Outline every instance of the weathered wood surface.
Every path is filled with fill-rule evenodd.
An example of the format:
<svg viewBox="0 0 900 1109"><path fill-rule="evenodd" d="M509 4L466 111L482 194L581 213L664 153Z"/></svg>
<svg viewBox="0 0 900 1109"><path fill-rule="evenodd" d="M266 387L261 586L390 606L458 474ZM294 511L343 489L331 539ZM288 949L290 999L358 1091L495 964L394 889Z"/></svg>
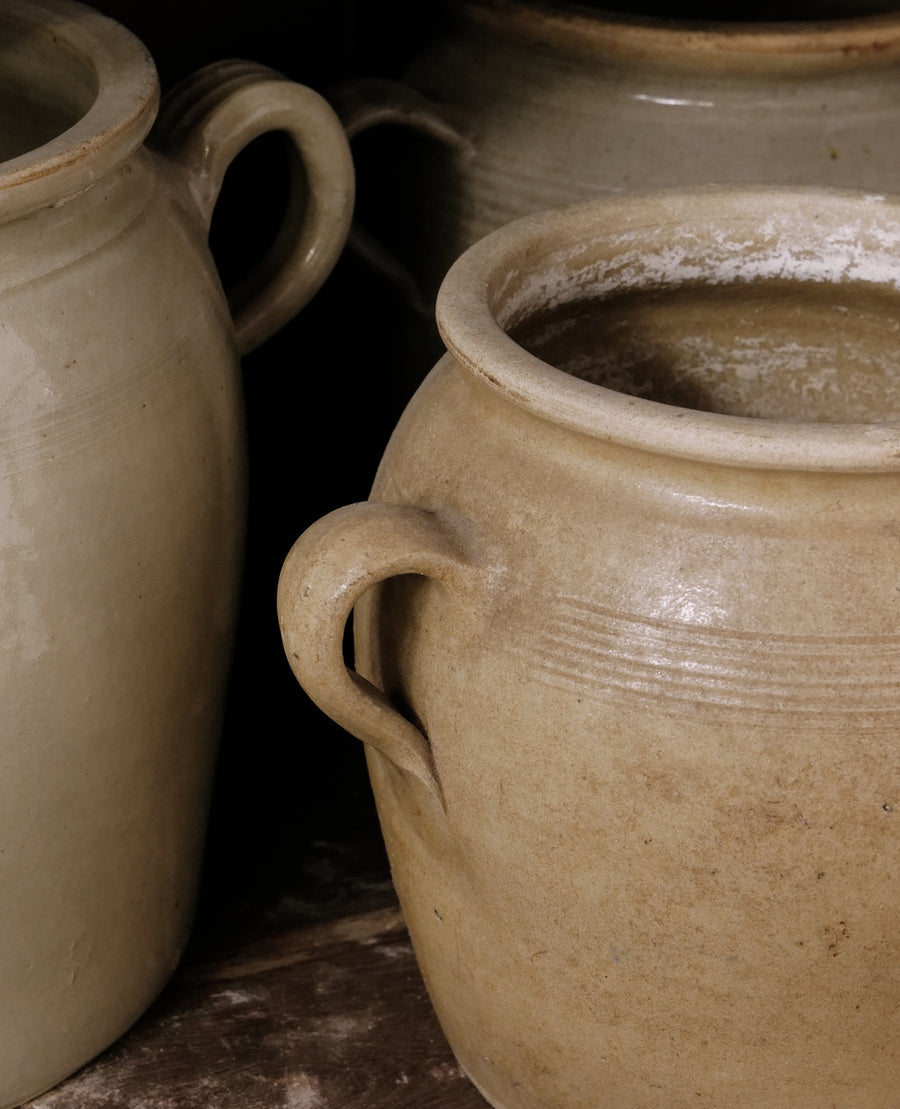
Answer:
<svg viewBox="0 0 900 1109"><path fill-rule="evenodd" d="M323 786L318 804L310 797L292 819L261 824L243 863L237 849L247 837L247 824L214 835L192 943L180 967L154 1006L120 1041L66 1082L30 1102L27 1109L485 1109L486 1103L461 1073L437 1024L400 914L359 748L348 748L360 757Z"/></svg>
<svg viewBox="0 0 900 1109"><path fill-rule="evenodd" d="M485 1109L486 1103L459 1070L435 1020L398 907L394 904L322 923L279 932L207 961L187 962L152 1009L121 1041L67 1082L29 1103L31 1109L340 1109Z"/></svg>

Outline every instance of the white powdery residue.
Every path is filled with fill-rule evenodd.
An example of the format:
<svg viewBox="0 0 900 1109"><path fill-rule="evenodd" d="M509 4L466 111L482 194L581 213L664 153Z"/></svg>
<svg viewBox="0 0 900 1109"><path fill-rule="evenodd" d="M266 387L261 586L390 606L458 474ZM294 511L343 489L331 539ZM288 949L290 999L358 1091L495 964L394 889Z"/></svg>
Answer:
<svg viewBox="0 0 900 1109"><path fill-rule="evenodd" d="M781 397L794 399L798 416L812 405L818 409L828 397L840 395L841 381L837 367L828 362L829 349L818 349L791 341L775 344L764 343L750 337L742 338L728 351L728 368L736 383L732 385L725 379L716 380L716 394L722 403L734 406L734 410L745 410L747 402L738 383L764 385L767 379L776 379ZM706 343L700 338L693 338L684 344L695 357L696 371L707 372L711 380L719 376L721 352L714 343Z"/></svg>
<svg viewBox="0 0 900 1109"><path fill-rule="evenodd" d="M573 301L633 289L695 283L724 284L777 279L810 282L867 282L900 290L900 224L875 223L863 219L842 225L826 233L789 212L772 217L759 227L754 237L735 238L731 227L704 228L702 235L683 228L671 231L678 241L661 242L652 245L634 233L620 235L603 244L605 258L596 259L597 240L572 250L564 249L542 259L540 269L530 274L515 270L506 281L498 302L502 304L498 322L504 326L537 310L549 310ZM594 259L580 264L587 255Z"/></svg>
<svg viewBox="0 0 900 1109"><path fill-rule="evenodd" d="M698 253L698 244L692 236L687 243L673 244L651 252L636 252L626 259L628 268L634 271L642 284L647 278L652 284L689 283L700 280L716 279L715 272L702 252Z"/></svg>
<svg viewBox="0 0 900 1109"><path fill-rule="evenodd" d="M754 381L773 371L788 371L792 373L807 370L814 355L828 355L830 350L818 351L813 347L793 341L776 343L767 336L738 336L727 352L727 361L738 379L744 381ZM724 353L718 341L704 336L687 336L682 341L683 348L692 353L698 366L718 374L722 367Z"/></svg>
<svg viewBox="0 0 900 1109"><path fill-rule="evenodd" d="M429 1068L429 1073L432 1078L440 1082L452 1082L461 1080L465 1077L462 1071L458 1065L449 1063L443 1063Z"/></svg>
<svg viewBox="0 0 900 1109"><path fill-rule="evenodd" d="M900 257L897 249L900 244L900 224L893 222L874 222L864 217L842 225L824 235L817 226L800 216L795 219L783 215L766 222L760 229L761 236L774 241L774 245L761 259L763 263L778 256L782 258L781 276L797 279L822 281L861 280L900 288Z"/></svg>
<svg viewBox="0 0 900 1109"><path fill-rule="evenodd" d="M511 273L501 288L498 300L500 307L497 316L500 327L506 327L536 309L549 308L574 298L572 273L564 263L557 266L549 265L537 272L527 274L515 290L510 292L513 277L520 280L522 275L516 271Z"/></svg>
<svg viewBox="0 0 900 1109"><path fill-rule="evenodd" d="M900 289L900 274L898 274L898 258L889 254L882 255L868 254L865 258L853 261L849 267L846 275L849 280L869 282Z"/></svg>
<svg viewBox="0 0 900 1109"><path fill-rule="evenodd" d="M863 211L857 219L839 226L828 239L828 243L843 243L853 247L862 244L869 244L867 249L880 248L892 254L900 244L900 222L895 218L879 218L880 213L876 213L874 220L869 213Z"/></svg>
<svg viewBox="0 0 900 1109"><path fill-rule="evenodd" d="M240 1010L242 1015L246 1016L261 1012L260 1005L265 995L255 990L227 989L216 992L208 997L205 1002L205 1008L212 1012L219 1014L232 1010Z"/></svg>
<svg viewBox="0 0 900 1109"><path fill-rule="evenodd" d="M318 1080L308 1075L300 1075L288 1081L284 1091L285 1096L284 1109L322 1109L325 1103Z"/></svg>
<svg viewBox="0 0 900 1109"><path fill-rule="evenodd" d="M723 351L720 343L713 339L697 335L684 337L680 344L682 355L689 356L685 364L690 372L690 378L699 382L715 382L720 385L723 368ZM739 382L755 382L764 378L769 368L768 359L756 341L745 344L733 343L727 353L728 370Z"/></svg>
<svg viewBox="0 0 900 1109"><path fill-rule="evenodd" d="M836 239L822 243L819 249L802 248L795 242L786 241L770 249L759 251L728 250L721 253L710 252L702 264L690 263L678 257L679 251L673 248L644 258L643 274L635 273L637 280L620 271L618 287L639 287L645 277L666 284L701 281L711 284L725 284L778 279L822 283L840 283L846 281L863 281L896 289L900 288L900 257L883 251L874 251L863 243L849 243Z"/></svg>
<svg viewBox="0 0 900 1109"><path fill-rule="evenodd" d="M377 1022L374 1016L369 1012L358 1015L334 1015L316 1022L314 1028L316 1034L325 1038L340 1042L355 1036L364 1035L372 1030Z"/></svg>
<svg viewBox="0 0 900 1109"><path fill-rule="evenodd" d="M234 989L230 989L217 992L209 997L209 1001L221 1005L226 1006L245 1004L255 1000L254 996L250 992Z"/></svg>
<svg viewBox="0 0 900 1109"><path fill-rule="evenodd" d="M888 253L896 253L898 246L900 246L900 224L895 224L891 225L877 225L870 227L869 232L873 240Z"/></svg>
<svg viewBox="0 0 900 1109"><path fill-rule="evenodd" d="M411 944L405 943L398 943L400 944L380 945L375 948L376 952L386 959L391 960L410 959L414 957L414 952Z"/></svg>
<svg viewBox="0 0 900 1109"><path fill-rule="evenodd" d="M864 258L865 254L851 250L843 243L826 243L815 249L799 244L796 239L782 241L767 249L726 249L719 253L710 253L703 267L695 267L700 272L690 275L708 283L728 284L772 280L787 280L807 282L838 282L844 279L850 266ZM889 277L894 283L900 274L896 265Z"/></svg>

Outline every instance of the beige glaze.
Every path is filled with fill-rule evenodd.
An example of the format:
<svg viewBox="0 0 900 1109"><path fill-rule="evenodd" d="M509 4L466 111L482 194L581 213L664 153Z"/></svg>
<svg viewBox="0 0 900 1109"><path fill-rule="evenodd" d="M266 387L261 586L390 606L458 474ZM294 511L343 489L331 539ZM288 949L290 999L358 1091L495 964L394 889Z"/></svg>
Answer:
<svg viewBox="0 0 900 1109"><path fill-rule="evenodd" d="M347 230L354 182L346 139L334 113L315 93L250 63L224 63L200 72L172 95L150 149L143 143L157 112L157 74L143 47L124 28L86 8L61 1L4 0L0 19L0 651L0 1107L17 1105L70 1073L122 1033L158 993L179 958L191 921L236 605L243 542L245 449L238 357L276 329L308 299L331 268ZM287 130L310 183L310 205L292 213L274 253L232 318L205 242L218 189L231 158L255 136L272 129Z"/></svg>
<svg viewBox="0 0 900 1109"><path fill-rule="evenodd" d="M288 555L278 593L285 650L300 683L325 712L367 743L370 773L398 893L434 1007L460 1064L497 1109L893 1109L900 1084L900 996L896 872L900 778L900 588L900 205L870 196L826 191L731 189L612 198L525 218L480 241L453 266L438 297L438 322L449 351L420 386L390 439L368 502L339 509L310 527ZM342 628L353 606L357 673L344 669Z"/></svg>
<svg viewBox="0 0 900 1109"><path fill-rule="evenodd" d="M381 182L383 222L374 216L353 235L358 248L417 293L430 310L439 281L460 252L488 232L521 215L602 194L711 183L808 184L894 191L900 178L900 12L883 3L744 5L736 9L794 14L794 22L709 22L709 13L733 20L735 5L624 3L603 8L548 0L449 0L450 17L407 70L403 83L355 81L335 93L334 101L352 136L376 124L398 124L424 134ZM378 174L373 167L365 176L367 192L378 191ZM662 9L670 18L639 14Z"/></svg>

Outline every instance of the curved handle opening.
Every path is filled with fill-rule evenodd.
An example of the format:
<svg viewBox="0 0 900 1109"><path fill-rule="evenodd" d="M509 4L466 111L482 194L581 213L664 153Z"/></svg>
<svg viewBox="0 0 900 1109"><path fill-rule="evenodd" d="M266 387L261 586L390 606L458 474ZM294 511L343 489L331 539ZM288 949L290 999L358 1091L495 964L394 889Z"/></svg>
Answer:
<svg viewBox="0 0 900 1109"><path fill-rule="evenodd" d="M291 203L297 204L301 219L307 190L305 174L287 135L281 131L271 131L254 138L235 157L226 170L210 221L208 243L232 312L236 315L249 295L244 290L253 275L262 271L275 247ZM248 199L259 195L259 180L266 181L267 201L265 205L248 203ZM294 197L299 190L299 202Z"/></svg>
<svg viewBox="0 0 900 1109"><path fill-rule="evenodd" d="M284 183L281 195L264 199L266 211L283 213L269 234L270 244L241 280L228 276L238 349L242 355L257 347L294 316L316 292L334 266L349 232L356 183L349 145L337 115L320 94L256 63L231 60L205 67L181 83L165 98L153 135L154 144L185 169L191 193L210 232L227 173L238 168L246 175L252 146L265 135L269 143L287 148L286 173L278 177L257 166L252 187L244 190L259 207L261 192L256 183L279 179ZM238 227L247 224L246 211L231 224Z"/></svg>
<svg viewBox="0 0 900 1109"><path fill-rule="evenodd" d="M464 590L474 570L455 534L433 514L414 506L364 502L333 511L306 530L293 546L283 566L278 587L278 613L285 653L296 677L312 700L344 729L379 750L398 767L417 778L442 802L442 791L429 740L373 683L347 667L345 659L345 629L355 605L373 586L389 578L405 574L420 574L456 591Z"/></svg>
<svg viewBox="0 0 900 1109"><path fill-rule="evenodd" d="M473 156L476 148L466 133L462 116L452 108L430 99L402 82L379 78L346 81L329 90L328 98L341 120L351 143L365 135L365 144L374 156L357 158L358 173L370 161L374 170L371 194L363 197L364 206L382 227L381 235L364 226L358 213L352 224L347 246L389 285L395 288L402 300L412 312L432 320L434 311L434 296L408 259L402 244L387 245L382 230L390 225L393 205L385 204L385 198L396 190L397 152L389 141L373 142L368 134L372 129L404 131L419 138L464 156ZM389 177L382 171L385 165L394 168Z"/></svg>

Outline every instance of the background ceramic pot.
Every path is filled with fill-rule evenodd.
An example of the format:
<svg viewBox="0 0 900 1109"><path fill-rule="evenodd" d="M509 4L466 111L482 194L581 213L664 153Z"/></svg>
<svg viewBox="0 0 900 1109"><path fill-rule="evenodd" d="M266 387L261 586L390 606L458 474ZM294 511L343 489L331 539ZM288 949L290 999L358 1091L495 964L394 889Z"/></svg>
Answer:
<svg viewBox="0 0 900 1109"><path fill-rule="evenodd" d="M484 234L523 214L601 194L689 184L758 183L845 186L893 192L900 177L898 89L900 85L900 15L887 4L714 5L694 2L592 5L523 0L449 0L447 21L408 69L403 83L383 80L347 82L331 96L353 137L376 124L393 124L424 136L415 142L383 132L358 152L360 226L351 241L431 316L434 293L453 259Z"/></svg>
<svg viewBox="0 0 900 1109"><path fill-rule="evenodd" d="M154 66L141 44L116 22L64 0L8 1L0 14L0 383L0 496L3 502L0 787L0 999L0 1106L17 1105L74 1070L125 1030L162 987L180 956L191 921L239 582L244 522L245 456L238 354L255 346L300 308L327 275L346 237L352 198L352 167L341 123L320 96L259 66L233 61L204 69L175 91L160 116L151 151L143 142L157 114L158 85ZM223 175L234 157L257 136L273 129L288 133L298 174L282 233L268 256L228 307L205 241Z"/></svg>
<svg viewBox="0 0 900 1109"><path fill-rule="evenodd" d="M890 1109L898 1086L897 892L892 880L897 830L900 625L896 539L900 525L900 206L867 196L804 190L734 189L607 199L526 218L489 236L456 262L438 296L438 321L449 351L418 389L387 448L369 501L337 510L306 530L286 560L278 595L286 654L304 689L342 726L363 739L395 883L433 1004L459 1062L493 1105L512 1109L626 1109L681 1109L693 1105L762 1107ZM344 669L343 626L353 606L357 673Z"/></svg>

